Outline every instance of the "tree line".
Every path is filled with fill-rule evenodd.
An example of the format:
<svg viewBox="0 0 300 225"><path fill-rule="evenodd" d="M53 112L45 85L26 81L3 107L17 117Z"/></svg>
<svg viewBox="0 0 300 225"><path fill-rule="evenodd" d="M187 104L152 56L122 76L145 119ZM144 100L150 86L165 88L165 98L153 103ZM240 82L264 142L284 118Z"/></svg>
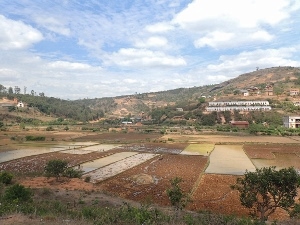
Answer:
<svg viewBox="0 0 300 225"><path fill-rule="evenodd" d="M16 94L0 93L0 97L5 97L12 100L12 99L16 98L20 101L26 103L26 108L34 108L47 115L71 119L73 120L86 122L87 121L96 120L104 116L104 113L102 109L93 109L87 104L83 101L79 102L80 101L72 101L64 100L52 97L41 96L37 96L26 94L27 95L21 94ZM10 108L11 111L16 110L16 108Z"/></svg>

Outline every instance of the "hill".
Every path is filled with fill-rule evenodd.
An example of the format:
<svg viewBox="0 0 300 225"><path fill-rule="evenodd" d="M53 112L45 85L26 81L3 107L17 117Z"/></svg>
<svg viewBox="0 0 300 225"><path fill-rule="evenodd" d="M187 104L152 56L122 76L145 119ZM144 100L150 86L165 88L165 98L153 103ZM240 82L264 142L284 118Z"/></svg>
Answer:
<svg viewBox="0 0 300 225"><path fill-rule="evenodd" d="M147 93L111 98L109 108L106 103L105 112L107 116L115 116L140 115L142 111L149 113L152 109L170 106L181 108L189 108L189 105L198 103L199 99L202 95L209 100L218 100L229 99L234 100L244 98L241 94L236 94L235 91L244 89L245 90L255 87L259 90L260 94L258 95L250 95L248 99L276 99L281 100L289 97L289 90L292 88L300 88L300 68L288 67L274 67L272 68L262 69L241 75L233 79L214 85L209 85L197 87L185 88L181 88L172 90L157 92ZM103 109L103 99L98 99L88 100L80 100L93 107ZM272 96L266 95L265 90L267 85L272 85L274 92Z"/></svg>
<svg viewBox="0 0 300 225"><path fill-rule="evenodd" d="M113 97L109 98L104 98L86 99L71 101L42 96L37 96L17 94L9 94L1 93L0 98L5 97L11 100L15 98L24 102L27 106L37 110L41 113L40 119L43 120L50 116L58 118L59 117L66 118L78 121L97 121L102 118L139 117L150 118L154 110L165 109L173 111L177 108L181 108L185 111L198 110L204 109L203 106L199 108L199 100L205 97L205 101L224 100L237 100L242 99L247 100L259 99L275 101L289 100L290 101L299 98L298 94L292 99L290 95L289 90L293 88L300 89L300 68L288 67L274 67L272 68L262 69L247 73L230 80L214 85L186 88L180 88L172 90ZM31 115L30 111L19 110L14 116L25 117ZM271 86L273 95L269 95L266 91L266 86ZM242 92L244 90L249 90L249 96L245 97ZM1 115L6 113L13 114L8 110L4 111L2 106ZM182 113L173 113L172 116L182 115ZM42 115L46 116L43 119Z"/></svg>

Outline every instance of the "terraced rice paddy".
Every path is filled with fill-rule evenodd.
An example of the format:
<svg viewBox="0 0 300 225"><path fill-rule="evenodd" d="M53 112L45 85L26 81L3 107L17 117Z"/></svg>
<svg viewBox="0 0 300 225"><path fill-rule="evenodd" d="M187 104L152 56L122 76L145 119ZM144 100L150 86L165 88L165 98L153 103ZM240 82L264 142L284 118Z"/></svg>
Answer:
<svg viewBox="0 0 300 225"><path fill-rule="evenodd" d="M65 148L59 147L52 147L48 148L44 147L42 148L41 147L37 148L21 149L4 152L0 152L0 163L8 161L25 157L29 156L45 154L46 153L57 152L62 150Z"/></svg>
<svg viewBox="0 0 300 225"><path fill-rule="evenodd" d="M90 172L97 169L101 167L103 167L116 162L124 159L131 156L138 154L139 153L131 152L121 152L123 153L118 153L107 156L103 158L98 159L88 162L84 163L80 165L80 169L86 173Z"/></svg>
<svg viewBox="0 0 300 225"><path fill-rule="evenodd" d="M214 144L189 144L181 153L181 154L188 155L201 155L205 156L209 155L214 148Z"/></svg>
<svg viewBox="0 0 300 225"><path fill-rule="evenodd" d="M280 169L289 167L293 167L297 169L298 170L300 170L300 157L293 153L274 153L274 159L252 159L253 164L258 168L273 166L276 166L277 169Z"/></svg>
<svg viewBox="0 0 300 225"><path fill-rule="evenodd" d="M0 153L0 170L4 170L26 174L38 172L41 177L45 165L49 160L56 159L67 160L70 166L76 168L80 167L85 173L84 177L90 176L93 183L90 188L114 195L140 202L144 202L150 199L153 203L161 205L171 205L165 190L170 187L170 180L176 177L181 177L184 181L180 184L184 192L192 193L192 202L187 208L193 210L210 210L215 212L242 215L247 215L248 211L240 206L238 193L230 189L230 185L235 183L237 177L244 174L246 170L253 171L258 168L274 165L279 168L293 166L300 171L300 145L295 143L283 144L258 144L244 144L237 141L242 139L236 138L236 144L230 140L234 137L229 137L231 145L220 144L221 139L212 136L218 144L212 144L211 139L203 144L204 136L196 136L202 141L192 143L183 141L170 143L130 141L120 143L117 134L110 134L111 139L100 144L95 142L59 143L53 145L38 147L23 146L20 152L8 152L6 157ZM33 185L30 181L33 177L27 180L26 186ZM14 158L13 153L18 153L19 159ZM121 134L122 139L131 136ZM146 139L146 134L138 140ZM93 140L99 139L98 134ZM44 187L40 182L39 187Z"/></svg>
<svg viewBox="0 0 300 225"><path fill-rule="evenodd" d="M117 148L120 146L118 145L104 145L100 144L102 145L94 145L82 148L77 149L64 150L63 153L76 154L87 154L93 152L103 152L108 151L112 149Z"/></svg>
<svg viewBox="0 0 300 225"><path fill-rule="evenodd" d="M242 145L216 145L214 150L211 152L210 157L210 161L209 165L205 171L205 173L222 174L240 175L244 174L246 170L251 171L255 171L255 167L247 156L243 150Z"/></svg>
<svg viewBox="0 0 300 225"><path fill-rule="evenodd" d="M103 159L107 162L107 158L111 158L113 159L109 161L117 160L116 161L108 165L92 171L84 175L86 176L90 176L91 180L91 182L96 183L104 180L108 178L116 175L127 170L136 166L148 160L157 156L159 156L157 154L145 153L139 153L139 154L131 152L125 152L121 153L117 153L107 157ZM118 157L114 156L118 154ZM120 158L124 158L121 161Z"/></svg>

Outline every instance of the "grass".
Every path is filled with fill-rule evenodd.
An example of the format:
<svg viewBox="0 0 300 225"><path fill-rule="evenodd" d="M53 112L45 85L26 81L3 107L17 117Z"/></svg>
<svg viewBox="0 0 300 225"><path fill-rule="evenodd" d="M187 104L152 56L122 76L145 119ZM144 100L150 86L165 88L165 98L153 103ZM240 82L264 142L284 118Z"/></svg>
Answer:
<svg viewBox="0 0 300 225"><path fill-rule="evenodd" d="M214 148L214 144L191 144L187 146L184 150L184 152L199 153L201 155L207 155L207 151L209 154Z"/></svg>

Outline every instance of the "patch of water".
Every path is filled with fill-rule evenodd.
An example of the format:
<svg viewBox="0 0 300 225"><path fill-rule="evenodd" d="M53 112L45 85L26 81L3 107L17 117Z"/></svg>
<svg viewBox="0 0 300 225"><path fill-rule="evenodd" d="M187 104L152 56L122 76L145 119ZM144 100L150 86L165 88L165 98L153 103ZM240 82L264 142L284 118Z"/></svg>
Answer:
<svg viewBox="0 0 300 225"><path fill-rule="evenodd" d="M124 152L120 153L116 153L109 156L91 161L80 165L80 169L84 171L84 173L87 173L97 169L101 167L103 167L115 162L122 160L125 158L138 154L139 153L133 152Z"/></svg>
<svg viewBox="0 0 300 225"><path fill-rule="evenodd" d="M238 175L242 175L244 174L246 170L253 172L254 172L256 168L255 167L247 156L244 152L241 145L215 145L215 149L211 152L210 157L210 161L209 165L205 171L205 173L225 174Z"/></svg>
<svg viewBox="0 0 300 225"><path fill-rule="evenodd" d="M291 153L275 153L277 152L273 153L275 157L274 159L251 159L251 160L256 167L259 168L274 166L278 169L286 168L290 167L294 167L295 169L300 170L300 158L297 154Z"/></svg>
<svg viewBox="0 0 300 225"><path fill-rule="evenodd" d="M46 153L57 152L62 150L62 148L58 147L41 147L39 148L33 148L13 150L12 151L0 152L0 163L8 161L25 157L35 155L45 154Z"/></svg>
<svg viewBox="0 0 300 225"><path fill-rule="evenodd" d="M155 154L147 153L140 153L129 157L125 158L124 159L105 166L86 174L86 176L90 176L92 182L99 182L104 180L110 177L114 176L118 174L142 163L159 155Z"/></svg>
<svg viewBox="0 0 300 225"><path fill-rule="evenodd" d="M90 146L82 148L78 148L67 150L63 151L63 153L76 154L87 154L93 152L103 152L108 151L115 148L119 147L119 145L92 145L94 146Z"/></svg>

